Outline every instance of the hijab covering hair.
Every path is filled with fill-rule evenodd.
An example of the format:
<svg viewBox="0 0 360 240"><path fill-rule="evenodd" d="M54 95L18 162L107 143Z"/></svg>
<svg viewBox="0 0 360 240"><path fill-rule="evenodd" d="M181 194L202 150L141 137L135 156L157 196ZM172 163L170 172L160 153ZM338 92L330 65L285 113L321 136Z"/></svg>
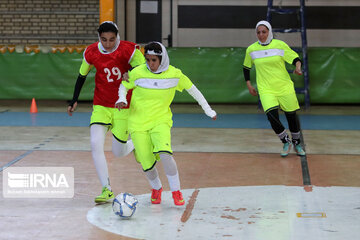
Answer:
<svg viewBox="0 0 360 240"><path fill-rule="evenodd" d="M168 54L164 45L159 42L151 42L145 47L148 48L148 47L150 44L154 44L154 43L160 46L161 46L161 52L160 52L157 50L149 48L149 49L146 49L145 54L160 56L161 56L161 62L157 70L154 72L152 73L158 73L156 74L166 71L169 67L169 59ZM151 71L151 70L147 63L146 64L148 69Z"/></svg>
<svg viewBox="0 0 360 240"><path fill-rule="evenodd" d="M115 51L119 45L120 43L120 37L118 32L118 28L116 24L114 22L110 21L105 21L101 23L98 29L98 34L99 44L100 48L103 53L111 53ZM116 42L114 48L110 51L105 50L105 49L101 43L101 39L100 34L104 32L114 32L116 35ZM115 27L116 31L115 33L114 29L111 29L111 25L112 25ZM104 26L106 30L101 31L102 26L103 28ZM106 28L106 25L110 25L110 28Z"/></svg>
<svg viewBox="0 0 360 240"><path fill-rule="evenodd" d="M263 43L259 40L258 39L259 44L264 45L268 45L271 41L273 38L272 27L268 21L262 20L263 21L259 21L256 25L255 33L257 34L257 30L260 25L263 25L268 28L269 32L268 36L265 42Z"/></svg>

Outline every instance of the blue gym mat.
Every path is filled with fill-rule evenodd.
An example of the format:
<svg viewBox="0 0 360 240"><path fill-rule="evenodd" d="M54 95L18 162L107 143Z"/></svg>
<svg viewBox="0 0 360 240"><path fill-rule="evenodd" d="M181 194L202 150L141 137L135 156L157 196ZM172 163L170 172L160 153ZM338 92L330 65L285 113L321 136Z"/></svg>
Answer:
<svg viewBox="0 0 360 240"><path fill-rule="evenodd" d="M263 114L219 114L218 118L215 122L204 114L173 114L174 127L201 128L249 128L270 129L270 125L267 120L266 116ZM2 112L0 115L0 126L47 126L45 127L55 126L75 127L76 126L85 127L89 125L91 113L79 113L81 112L74 113L72 117L68 116L67 113L55 112L45 112L32 114L27 112ZM360 115L346 115L342 116L336 115L299 115L302 129L317 130L360 130ZM287 126L286 117L281 113L280 118L284 125Z"/></svg>

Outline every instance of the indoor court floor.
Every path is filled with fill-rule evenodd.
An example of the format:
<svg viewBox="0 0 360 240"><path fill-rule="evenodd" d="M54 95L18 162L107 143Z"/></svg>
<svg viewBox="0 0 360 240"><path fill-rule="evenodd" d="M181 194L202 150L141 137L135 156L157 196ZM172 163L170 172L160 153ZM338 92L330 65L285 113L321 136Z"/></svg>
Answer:
<svg viewBox="0 0 360 240"><path fill-rule="evenodd" d="M174 124L172 131L172 144L179 171L182 189L186 204L180 207L173 204L167 181L160 162L157 165L164 188L162 204L150 205L150 187L139 165L131 154L123 158L115 158L111 151L111 134L107 135L105 148L112 188L115 193L130 192L138 197L139 203L135 214L130 220L123 220L113 214L111 204L95 205L94 198L101 190L90 152L89 123L91 112L91 103L80 103L72 118L66 115L66 101L37 101L38 113L29 114L30 100L0 101L0 188L3 193L4 171L13 167L70 167L74 169L74 196L70 198L10 198L0 195L0 239L95 239L152 239L156 240L171 239L207 239L286 240L323 240L360 239L360 106L312 106L308 111L299 111L307 157L298 157L293 151L287 158L281 158L279 153L282 145L270 128L265 115L254 105L213 105L219 116L215 122L204 115L198 105L177 104L173 106Z"/></svg>

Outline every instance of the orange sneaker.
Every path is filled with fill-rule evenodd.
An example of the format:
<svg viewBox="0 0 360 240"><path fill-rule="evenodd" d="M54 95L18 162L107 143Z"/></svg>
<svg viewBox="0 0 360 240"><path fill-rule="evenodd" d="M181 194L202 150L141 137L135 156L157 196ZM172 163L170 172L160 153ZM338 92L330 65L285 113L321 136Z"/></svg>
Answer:
<svg viewBox="0 0 360 240"><path fill-rule="evenodd" d="M158 189L160 190L152 189L151 199L151 203L154 204L160 204L161 202L161 195L163 188Z"/></svg>
<svg viewBox="0 0 360 240"><path fill-rule="evenodd" d="M183 200L182 192L181 194L180 190L172 192L172 196L174 200L175 205L184 205L185 203L184 198Z"/></svg>

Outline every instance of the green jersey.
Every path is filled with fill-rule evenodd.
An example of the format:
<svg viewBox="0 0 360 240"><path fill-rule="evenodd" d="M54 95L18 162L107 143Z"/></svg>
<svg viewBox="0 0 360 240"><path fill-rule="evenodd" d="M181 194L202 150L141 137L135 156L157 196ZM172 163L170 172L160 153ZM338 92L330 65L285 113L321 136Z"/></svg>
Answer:
<svg viewBox="0 0 360 240"><path fill-rule="evenodd" d="M285 62L292 64L294 59L298 58L298 54L291 49L286 43L280 40L274 39L267 45L263 46L256 42L251 45L247 48L244 63L244 67L250 69L254 63L256 67L256 81L259 94L272 94L278 96L294 93L294 85L285 66Z"/></svg>
<svg viewBox="0 0 360 240"><path fill-rule="evenodd" d="M172 113L170 107L170 105L175 95L176 90L181 91L184 89L190 89L193 84L189 78L178 69L170 65L166 71L158 74L153 73L148 69L146 64L142 64L129 72L129 82L122 81L122 84L128 89L133 89L133 91L130 106L130 112L128 126L130 132L139 131L147 131L162 123L167 123L171 128L172 124Z"/></svg>

